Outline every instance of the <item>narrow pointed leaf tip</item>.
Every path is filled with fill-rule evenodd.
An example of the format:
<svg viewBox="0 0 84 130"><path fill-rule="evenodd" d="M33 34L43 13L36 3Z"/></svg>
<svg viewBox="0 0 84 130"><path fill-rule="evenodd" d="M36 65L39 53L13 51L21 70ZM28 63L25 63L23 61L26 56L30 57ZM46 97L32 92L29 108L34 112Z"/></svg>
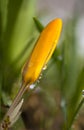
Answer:
<svg viewBox="0 0 84 130"><path fill-rule="evenodd" d="M29 59L28 60L25 64L23 68L22 74L23 78L23 83L26 84L31 84L35 82L38 78L42 70L42 69L47 63L51 57L55 49L59 39L61 33L62 25L62 20L59 18L52 20L43 30L40 35L31 54Z"/></svg>

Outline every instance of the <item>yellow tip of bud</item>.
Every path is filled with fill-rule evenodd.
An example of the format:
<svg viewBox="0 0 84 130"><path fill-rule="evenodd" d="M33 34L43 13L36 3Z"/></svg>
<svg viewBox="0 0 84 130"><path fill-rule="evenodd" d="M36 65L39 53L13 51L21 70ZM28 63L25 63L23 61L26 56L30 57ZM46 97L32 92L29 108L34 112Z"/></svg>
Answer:
<svg viewBox="0 0 84 130"><path fill-rule="evenodd" d="M23 77L23 81L26 85L27 83L31 84L37 80L41 72L43 67L46 65L53 53L55 49L59 39L62 27L62 20L58 18L56 19L55 19L48 24L41 33L39 38L36 43L36 44L31 54L29 59L26 63L23 69L22 75Z"/></svg>

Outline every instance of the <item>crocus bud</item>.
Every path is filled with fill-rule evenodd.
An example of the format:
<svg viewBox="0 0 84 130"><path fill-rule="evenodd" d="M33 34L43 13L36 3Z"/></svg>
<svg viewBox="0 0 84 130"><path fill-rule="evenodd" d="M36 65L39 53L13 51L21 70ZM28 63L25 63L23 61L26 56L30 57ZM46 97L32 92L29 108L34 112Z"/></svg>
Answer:
<svg viewBox="0 0 84 130"><path fill-rule="evenodd" d="M55 49L59 39L62 27L62 20L58 18L56 19L55 19L52 21L44 28L39 37L31 54L29 59L28 60L25 64L22 72L23 79L23 83L26 84L31 84L35 82L38 78L42 70L42 69L47 63L51 57Z"/></svg>
<svg viewBox="0 0 84 130"><path fill-rule="evenodd" d="M58 18L54 20L49 23L44 29L40 35L32 52L29 59L25 64L23 68L22 75L22 85L19 91L12 104L10 108L6 114L2 123L1 124L0 129L2 130L10 128L10 124L9 122L13 122L12 118L13 119L15 119L17 116L21 107L22 107L22 103L21 99L24 93L32 83L34 83L38 78L43 68L47 63L52 55L55 49L59 39L62 27L62 20ZM7 119L9 119L8 122L8 125L6 122Z"/></svg>

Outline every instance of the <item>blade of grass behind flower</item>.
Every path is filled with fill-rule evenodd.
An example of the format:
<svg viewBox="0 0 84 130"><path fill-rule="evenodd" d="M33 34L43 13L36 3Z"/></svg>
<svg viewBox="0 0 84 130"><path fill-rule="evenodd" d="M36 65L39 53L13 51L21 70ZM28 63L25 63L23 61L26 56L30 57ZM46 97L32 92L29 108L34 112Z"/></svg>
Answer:
<svg viewBox="0 0 84 130"><path fill-rule="evenodd" d="M70 21L66 26L65 38L62 44L63 45L62 56L63 54L62 71L62 77L63 75L62 79L63 77L62 81L63 79L62 84L62 88L65 96L67 100L71 98L71 96L74 92L76 88L75 88L77 76L78 76L79 66L77 58L76 46L74 32L75 28L74 21ZM73 27L74 25L74 29Z"/></svg>
<svg viewBox="0 0 84 130"><path fill-rule="evenodd" d="M8 4L8 0L0 0L0 10L1 18L0 23L2 27L2 32L4 32L6 26L7 20L7 14L8 10L7 7Z"/></svg>
<svg viewBox="0 0 84 130"><path fill-rule="evenodd" d="M12 61L14 62L9 66L14 66L16 63L16 68L19 69L17 68L21 68L24 63L25 59L28 58L29 55L34 45L34 39L35 41L34 37L32 38L28 41L26 46L24 47L22 51L19 55L15 60L16 61ZM27 53L27 54L26 55L26 53Z"/></svg>
<svg viewBox="0 0 84 130"><path fill-rule="evenodd" d="M35 17L33 18L34 20L34 22L38 31L41 32L43 32L41 31L45 28L44 27L39 20Z"/></svg>
<svg viewBox="0 0 84 130"><path fill-rule="evenodd" d="M76 89L76 84L78 74L77 76L77 74L79 70L78 69L76 50L75 40L74 33L75 27L74 23L75 25L74 21L68 21L66 26L65 29L65 35L64 40L62 44L63 45L62 48L62 55L63 57L61 71L60 75L61 77L61 90L63 98L65 102L65 104L66 104L70 105L69 104L71 101L72 94L73 96ZM68 108L65 108L66 112L66 118L64 118L68 120L66 120L66 124L67 126L69 121L68 114ZM69 111L71 114L71 115L73 114ZM74 111L73 108L72 110Z"/></svg>
<svg viewBox="0 0 84 130"><path fill-rule="evenodd" d="M19 55L26 44L26 40L27 41L31 31L33 22L32 17L34 16L35 12L35 0L22 0L16 1L18 0L12 1L10 0L9 3L8 18L6 31L5 36L5 41L7 44L5 45L9 46L8 45L10 46L6 48L8 48L7 51L9 59L10 60L12 61L15 60L18 55Z"/></svg>
<svg viewBox="0 0 84 130"><path fill-rule="evenodd" d="M73 96L72 97L72 98L69 105L68 106L68 118L69 116L68 128L72 126L70 125L72 125L74 121L76 116L77 116L81 106L82 106L84 102L84 98L83 101L83 103L80 103L80 99L82 98L82 91L84 88L84 69L82 69L78 77L76 90ZM75 108L75 110L73 111L72 112L73 108ZM75 103L75 107L74 106ZM81 100L81 102L82 102L82 101ZM80 106L80 104L81 104L81 105Z"/></svg>
<svg viewBox="0 0 84 130"><path fill-rule="evenodd" d="M82 69L78 59L78 54L76 49L75 34L75 27L76 23L75 20L71 20L73 21L70 21L70 23L68 23L66 32L65 37L66 35L63 45L63 58L62 73L62 93L65 100L67 104L66 113L66 128L69 128L70 123L73 117L73 115L76 109L76 107L78 104L78 100L79 96L77 95L80 95L82 87L81 89L80 84L78 88L78 86L79 82L78 84L80 74ZM80 87L80 92L79 90ZM74 106L75 103L75 108ZM83 78L82 76L81 78ZM81 80L80 82L82 82Z"/></svg>
<svg viewBox="0 0 84 130"><path fill-rule="evenodd" d="M7 57L9 53L8 49L9 47L9 43L10 35L12 34L12 30L13 30L17 15L18 15L18 12L20 8L22 1L23 0L17 0L19 1L15 0L10 1L12 0L1 0L1 4L2 8L0 8L1 10L1 20L2 24L1 25L2 29L4 32L4 34L2 38L2 42L3 54L3 60L4 62L2 63L7 65L8 61L9 63L9 58Z"/></svg>

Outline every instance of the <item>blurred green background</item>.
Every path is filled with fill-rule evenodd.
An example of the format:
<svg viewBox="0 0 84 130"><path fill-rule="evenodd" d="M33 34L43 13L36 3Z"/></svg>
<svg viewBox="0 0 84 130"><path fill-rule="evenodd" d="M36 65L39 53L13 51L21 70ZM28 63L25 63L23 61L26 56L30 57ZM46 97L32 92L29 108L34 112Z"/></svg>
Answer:
<svg viewBox="0 0 84 130"><path fill-rule="evenodd" d="M20 87L21 81L21 70L24 63L30 54L33 47L40 33L47 23L54 18L58 17L62 18L63 22L63 26L62 33L59 43L51 59L48 64L47 69L43 71L41 76L42 78L37 81L33 89L31 85L30 91L26 95L25 102L23 106L23 111L19 119L15 124L12 129L15 130L71 130L84 130L84 109L83 105L84 99L82 91L84 88L84 29L84 13L83 0L77 1L79 0L70 1L62 0L64 1L58 0L42 0L44 1L38 0L0 0L0 122L3 117L15 96Z"/></svg>

